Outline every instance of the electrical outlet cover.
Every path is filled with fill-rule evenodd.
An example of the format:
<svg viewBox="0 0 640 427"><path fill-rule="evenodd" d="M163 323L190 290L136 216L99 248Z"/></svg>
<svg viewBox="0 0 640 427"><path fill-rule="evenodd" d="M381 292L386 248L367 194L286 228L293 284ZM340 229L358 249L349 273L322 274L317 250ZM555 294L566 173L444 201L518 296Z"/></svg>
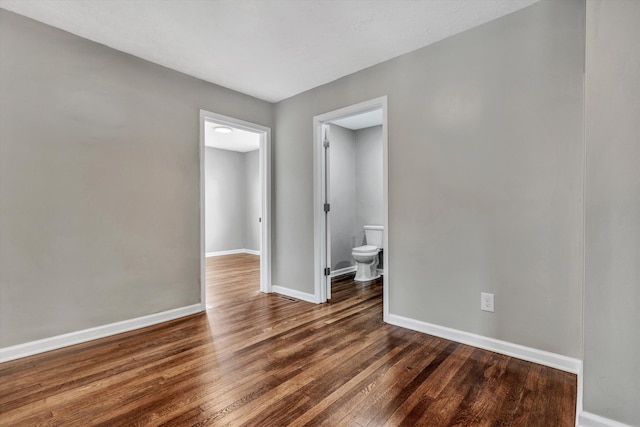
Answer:
<svg viewBox="0 0 640 427"><path fill-rule="evenodd" d="M485 292L481 293L481 310L490 312L494 312L494 294L488 293L483 293Z"/></svg>

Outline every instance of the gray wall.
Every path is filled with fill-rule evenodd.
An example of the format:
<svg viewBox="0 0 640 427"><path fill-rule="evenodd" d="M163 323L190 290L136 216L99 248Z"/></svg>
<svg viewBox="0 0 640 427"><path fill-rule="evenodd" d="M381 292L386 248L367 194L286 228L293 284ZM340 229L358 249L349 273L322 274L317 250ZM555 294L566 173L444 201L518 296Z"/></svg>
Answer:
<svg viewBox="0 0 640 427"><path fill-rule="evenodd" d="M261 202L260 179L260 165L259 161L260 155L260 150L254 150L244 154L245 188L245 217L244 249L260 251L260 232L261 224L259 220L261 216Z"/></svg>
<svg viewBox="0 0 640 427"><path fill-rule="evenodd" d="M640 426L640 334L637 329L640 324L640 23L640 2L629 0L587 0L586 114L586 274L585 287L584 410L631 425Z"/></svg>
<svg viewBox="0 0 640 427"><path fill-rule="evenodd" d="M356 237L358 244L362 244L364 240L364 225L383 225L384 219L383 186L383 161L382 126L369 127L355 131L356 159Z"/></svg>
<svg viewBox="0 0 640 427"><path fill-rule="evenodd" d="M9 346L198 303L200 298L199 169L199 108L272 127L272 105L150 63L0 9L0 277L0 347Z"/></svg>
<svg viewBox="0 0 640 427"><path fill-rule="evenodd" d="M210 252L224 251L244 248L245 240L246 186L245 153L206 147L205 152L205 251Z"/></svg>
<svg viewBox="0 0 640 427"><path fill-rule="evenodd" d="M355 131L331 124L330 129L330 197L331 211L330 215L331 225L331 269L335 270L355 265L351 252L356 245L355 237L356 227L356 160Z"/></svg>
<svg viewBox="0 0 640 427"><path fill-rule="evenodd" d="M277 147L274 152L275 196L273 284L313 294L313 183L312 116L387 94L389 102L389 203L390 309L391 313L570 356L581 357L582 338L583 218L583 122L584 4L581 0L542 1L528 8L440 42L309 91L276 104ZM480 291L496 293L496 312L491 314L479 311Z"/></svg>
<svg viewBox="0 0 640 427"><path fill-rule="evenodd" d="M259 221L261 209L260 203L259 156L259 150L244 153L209 147L205 147L205 252L215 252L241 249L260 250L260 225Z"/></svg>

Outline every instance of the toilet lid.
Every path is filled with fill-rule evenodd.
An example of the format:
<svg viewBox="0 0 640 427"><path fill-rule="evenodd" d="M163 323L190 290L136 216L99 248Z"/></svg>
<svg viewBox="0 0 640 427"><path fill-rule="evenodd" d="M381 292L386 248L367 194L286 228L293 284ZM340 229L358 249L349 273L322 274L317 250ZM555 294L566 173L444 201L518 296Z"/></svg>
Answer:
<svg viewBox="0 0 640 427"><path fill-rule="evenodd" d="M371 245L366 245L354 248L353 247L353 252L370 252L375 251L379 248L377 246Z"/></svg>

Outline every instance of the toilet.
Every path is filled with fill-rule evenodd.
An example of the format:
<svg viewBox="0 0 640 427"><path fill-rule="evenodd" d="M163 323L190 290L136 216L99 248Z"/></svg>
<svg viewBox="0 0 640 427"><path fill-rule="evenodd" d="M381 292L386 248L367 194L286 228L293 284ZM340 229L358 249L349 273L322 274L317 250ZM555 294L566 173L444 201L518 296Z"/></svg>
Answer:
<svg viewBox="0 0 640 427"><path fill-rule="evenodd" d="M353 248L352 255L356 263L356 275L354 280L360 282L368 281L376 279L380 276L377 269L378 263L378 256L380 251L383 247L383 226L375 225L365 225L364 230L366 241L366 245Z"/></svg>

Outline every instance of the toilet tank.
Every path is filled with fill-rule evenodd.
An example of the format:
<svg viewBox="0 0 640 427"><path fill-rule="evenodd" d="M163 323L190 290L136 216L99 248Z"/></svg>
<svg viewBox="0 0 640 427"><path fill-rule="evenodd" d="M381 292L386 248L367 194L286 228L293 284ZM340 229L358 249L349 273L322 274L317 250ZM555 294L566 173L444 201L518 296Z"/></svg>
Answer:
<svg viewBox="0 0 640 427"><path fill-rule="evenodd" d="M366 245L373 245L379 248L383 248L383 226L377 225L365 225L364 229L366 240Z"/></svg>

